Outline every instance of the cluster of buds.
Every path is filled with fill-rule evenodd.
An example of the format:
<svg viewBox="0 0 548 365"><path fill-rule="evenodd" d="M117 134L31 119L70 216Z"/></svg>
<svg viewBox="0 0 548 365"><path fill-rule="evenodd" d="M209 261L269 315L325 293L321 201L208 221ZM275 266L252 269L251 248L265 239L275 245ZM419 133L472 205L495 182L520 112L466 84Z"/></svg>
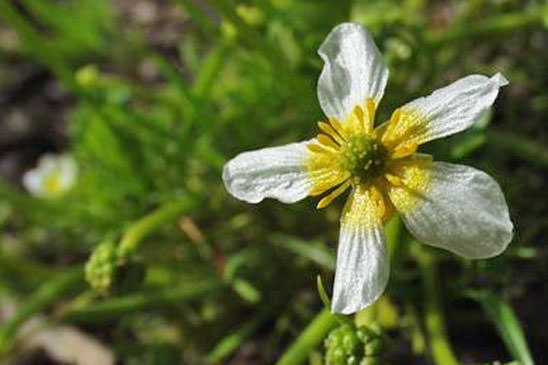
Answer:
<svg viewBox="0 0 548 365"><path fill-rule="evenodd" d="M97 292L103 294L107 293L111 286L117 270L117 259L116 244L110 239L99 244L95 249L87 262L85 270L86 272L86 279L92 288Z"/></svg>
<svg viewBox="0 0 548 365"><path fill-rule="evenodd" d="M145 275L145 266L141 261L135 258L129 258L121 257L118 252L118 248L115 242L111 240L106 240L97 246L90 257L86 265L86 279L93 290L100 294L105 295L114 292L118 293L130 291L142 283Z"/></svg>
<svg viewBox="0 0 548 365"><path fill-rule="evenodd" d="M325 342L325 365L371 365L380 364L380 357L383 347L383 341L380 328L374 325L357 327L349 324L344 324L331 331Z"/></svg>

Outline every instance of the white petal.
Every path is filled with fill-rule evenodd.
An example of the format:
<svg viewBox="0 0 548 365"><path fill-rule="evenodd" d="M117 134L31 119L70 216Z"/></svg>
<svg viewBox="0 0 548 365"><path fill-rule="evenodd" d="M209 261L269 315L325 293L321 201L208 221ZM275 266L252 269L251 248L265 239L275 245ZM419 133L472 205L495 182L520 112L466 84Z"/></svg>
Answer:
<svg viewBox="0 0 548 365"><path fill-rule="evenodd" d="M309 142L300 142L277 147L268 148L242 153L231 160L223 167L223 180L228 191L235 197L246 202L257 203L266 198L274 198L286 203L293 203L306 197L312 185L306 166L307 149L305 145Z"/></svg>
<svg viewBox="0 0 548 365"><path fill-rule="evenodd" d="M400 108L401 113L405 121L399 122L414 129L406 138L419 144L459 132L469 127L482 116L485 111L493 104L499 92L499 88L508 84L507 80L498 72L491 78L481 75L471 75L458 80L450 85L434 91L431 95L414 100Z"/></svg>
<svg viewBox="0 0 548 365"><path fill-rule="evenodd" d="M385 239L382 229L382 224L371 199L368 191L353 191L346 206L341 219L341 229L339 239L332 307L333 312L348 314L354 313L371 304L378 299L384 290L388 281L389 273L389 265L386 250Z"/></svg>
<svg viewBox="0 0 548 365"><path fill-rule="evenodd" d="M72 156L67 154L62 154L64 155L60 155L57 162L59 170L59 179L60 177L61 190L67 190L73 186L77 176L78 171L78 167L75 160Z"/></svg>
<svg viewBox="0 0 548 365"><path fill-rule="evenodd" d="M432 246L443 248L470 259L488 258L502 253L511 241L513 234L513 227L503 193L497 183L486 173L466 166L436 162L418 164L401 167L398 173L406 187L392 187L389 192L392 202L402 215L407 228L420 240Z"/></svg>
<svg viewBox="0 0 548 365"><path fill-rule="evenodd" d="M39 170L44 174L54 171L58 168L59 162L59 155L58 155L51 153L46 153L42 155L41 155L38 161L37 168Z"/></svg>
<svg viewBox="0 0 548 365"><path fill-rule="evenodd" d="M370 34L363 26L352 23L343 23L334 28L320 47L318 52L325 64L318 82L318 96L320 104L327 117L337 117L340 121L344 121L356 105L363 106L368 98L375 99L377 106L383 95L388 77L388 71L381 55Z"/></svg>
<svg viewBox="0 0 548 365"><path fill-rule="evenodd" d="M22 180L23 185L28 192L35 196L41 196L43 191L42 186L43 178L38 169L34 169L28 171L24 173Z"/></svg>

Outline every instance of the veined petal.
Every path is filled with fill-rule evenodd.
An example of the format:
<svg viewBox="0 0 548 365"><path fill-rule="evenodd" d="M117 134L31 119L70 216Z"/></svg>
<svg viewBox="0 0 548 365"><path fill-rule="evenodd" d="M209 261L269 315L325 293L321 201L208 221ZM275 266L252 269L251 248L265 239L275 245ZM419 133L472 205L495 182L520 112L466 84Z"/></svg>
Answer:
<svg viewBox="0 0 548 365"><path fill-rule="evenodd" d="M445 249L470 259L488 258L502 253L511 241L513 234L513 227L502 191L496 182L487 173L465 166L424 160L404 163L393 169L394 174L398 176L401 183L389 187L389 195L394 205L401 214L408 229L420 240L427 244Z"/></svg>
<svg viewBox="0 0 548 365"><path fill-rule="evenodd" d="M378 206L372 196L371 191L358 185L352 192L342 214L333 296L332 307L333 312L348 314L356 312L376 301L385 289L389 275L389 265L386 250L385 239L382 228L382 223Z"/></svg>
<svg viewBox="0 0 548 365"><path fill-rule="evenodd" d="M458 80L451 84L435 91L430 95L410 102L395 111L383 134L383 143L393 147L406 144L409 150L411 145L418 145L439 138L459 132L471 126L492 105L498 94L500 87L508 84L507 80L498 72L491 78L481 75L471 75Z"/></svg>
<svg viewBox="0 0 548 365"><path fill-rule="evenodd" d="M309 152L306 146L309 142L300 142L277 147L267 148L241 153L227 163L223 170L223 181L228 192L238 199L251 203L257 203L266 198L274 198L285 203L292 203L301 200L307 196L312 186L312 180L310 179L306 163Z"/></svg>
<svg viewBox="0 0 548 365"><path fill-rule="evenodd" d="M371 36L363 26L353 23L343 23L334 28L317 51L325 63L318 82L318 96L320 104L325 114L329 117L334 117L344 122L357 105L367 110L367 99L372 98L377 106L382 97L388 77L388 71L381 55Z"/></svg>

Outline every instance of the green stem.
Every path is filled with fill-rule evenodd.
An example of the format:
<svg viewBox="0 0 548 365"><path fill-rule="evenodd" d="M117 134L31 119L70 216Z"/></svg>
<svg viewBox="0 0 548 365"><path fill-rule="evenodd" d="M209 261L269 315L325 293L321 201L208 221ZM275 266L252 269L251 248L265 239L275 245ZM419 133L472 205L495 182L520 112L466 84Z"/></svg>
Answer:
<svg viewBox="0 0 548 365"><path fill-rule="evenodd" d="M221 282L217 280L204 280L203 282L189 283L176 287L171 287L164 289L153 291L149 291L128 295L90 304L82 308L72 308L67 312L62 313L58 316L61 320L71 322L91 322L112 319L119 319L121 315L142 310L147 309L153 306L159 306L174 303L179 303L184 300L202 296L221 286Z"/></svg>
<svg viewBox="0 0 548 365"><path fill-rule="evenodd" d="M216 80L218 80L221 71L224 65L230 49L230 43L222 39L217 46L215 46L205 59L196 78L192 88L195 96L201 100L207 97Z"/></svg>
<svg viewBox="0 0 548 365"><path fill-rule="evenodd" d="M395 261L399 261L399 259L402 253L401 237L402 225L401 219L397 214L385 225L385 232L387 244L388 253L390 261L390 265L394 268Z"/></svg>
<svg viewBox="0 0 548 365"><path fill-rule="evenodd" d="M452 349L448 335L442 305L442 300L440 296L441 290L439 271L436 259L429 251L427 247L422 247L422 243L415 243L412 251L419 265L423 287L425 325L430 342L431 354L435 363L442 365L457 365L458 361Z"/></svg>
<svg viewBox="0 0 548 365"><path fill-rule="evenodd" d="M486 133L489 141L493 142L488 145L506 150L521 158L525 159L540 166L548 167L548 150L542 145L511 133L490 130Z"/></svg>
<svg viewBox="0 0 548 365"><path fill-rule="evenodd" d="M17 314L3 325L0 329L0 354L4 353L10 344L17 331L23 323L36 313L44 309L58 298L64 295L83 283L83 267L79 266L66 273L61 274L56 278L43 284L22 306Z"/></svg>
<svg viewBox="0 0 548 365"><path fill-rule="evenodd" d="M309 354L314 348L320 344L327 334L337 323L337 317L331 313L328 309L324 309L319 313L277 362L276 365L297 365L306 360Z"/></svg>
<svg viewBox="0 0 548 365"><path fill-rule="evenodd" d="M120 258L125 258L135 251L142 240L148 235L165 224L170 223L177 218L183 213L191 209L194 205L194 201L190 200L186 200L178 202L165 204L155 211L145 216L133 224L127 229L120 242L118 249L118 254Z"/></svg>

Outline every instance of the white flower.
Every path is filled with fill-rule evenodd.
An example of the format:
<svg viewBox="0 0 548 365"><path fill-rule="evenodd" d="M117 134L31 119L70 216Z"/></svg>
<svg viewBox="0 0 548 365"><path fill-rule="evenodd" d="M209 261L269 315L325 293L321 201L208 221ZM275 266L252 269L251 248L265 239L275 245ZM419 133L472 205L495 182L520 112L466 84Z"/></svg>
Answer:
<svg viewBox="0 0 548 365"><path fill-rule="evenodd" d="M33 195L42 198L55 198L60 196L67 192L74 184L77 176L77 165L73 158L67 154L44 154L39 160L37 167L26 172L23 176L23 186Z"/></svg>
<svg viewBox="0 0 548 365"><path fill-rule="evenodd" d="M512 240L513 226L503 194L497 183L484 172L465 166L433 161L432 156L416 153L418 146L429 141L459 132L471 126L493 103L501 87L508 83L500 73L490 77L479 75L467 76L427 96L412 101L395 110L387 123L374 127L375 111L383 95L388 76L388 70L370 34L361 25L346 23L335 27L318 50L325 64L318 83L318 98L328 121L318 123L322 133L308 141L242 153L224 166L223 179L227 189L236 198L255 204L267 197L290 203L331 190L318 204L318 208L324 207L350 187L351 193L342 213L332 307L333 311L347 314L358 311L378 299L387 284L389 273L383 225L396 211L400 214L408 230L424 243L445 249L470 259L488 258L500 254Z"/></svg>

